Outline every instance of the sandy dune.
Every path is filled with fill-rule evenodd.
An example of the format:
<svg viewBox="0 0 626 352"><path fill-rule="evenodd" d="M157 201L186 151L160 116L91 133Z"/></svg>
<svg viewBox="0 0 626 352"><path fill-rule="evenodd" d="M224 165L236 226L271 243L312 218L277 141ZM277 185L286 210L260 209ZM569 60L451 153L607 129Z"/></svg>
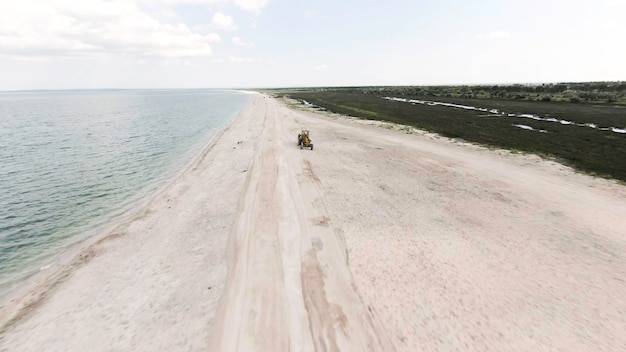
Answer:
<svg viewBox="0 0 626 352"><path fill-rule="evenodd" d="M194 351L391 351L490 350L497 351L573 350L626 351L626 186L576 173L565 167L533 156L521 155L454 142L422 132L402 133L390 125L346 119L287 108L281 101L254 94L249 106L205 151L187 171L107 235L86 245L75 259L50 269L54 273L6 299L0 309L0 350L17 351L153 351L157 350ZM311 129L315 151L299 150L295 142L300 128Z"/></svg>

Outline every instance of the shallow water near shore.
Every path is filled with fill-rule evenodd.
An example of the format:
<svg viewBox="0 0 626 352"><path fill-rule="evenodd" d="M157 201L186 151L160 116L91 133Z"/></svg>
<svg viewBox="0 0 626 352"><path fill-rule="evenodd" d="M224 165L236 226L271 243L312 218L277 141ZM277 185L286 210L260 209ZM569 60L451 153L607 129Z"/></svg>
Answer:
<svg viewBox="0 0 626 352"><path fill-rule="evenodd" d="M220 128L233 119L249 100L248 95L238 92L203 90L133 90L121 91L8 92L0 94L0 295L32 274L48 267L50 258L68 246L89 237L100 227L116 218L179 172L201 149Z"/></svg>

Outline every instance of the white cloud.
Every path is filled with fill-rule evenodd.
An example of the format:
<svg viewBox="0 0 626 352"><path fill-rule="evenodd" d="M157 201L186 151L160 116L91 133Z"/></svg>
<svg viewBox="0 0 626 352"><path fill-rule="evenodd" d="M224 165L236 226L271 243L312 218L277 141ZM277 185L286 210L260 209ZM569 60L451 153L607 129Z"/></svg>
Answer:
<svg viewBox="0 0 626 352"><path fill-rule="evenodd" d="M57 0L53 1L35 0L23 0L12 2L0 1L0 55L18 57L38 56L43 57L58 56L63 57L117 55L125 55L139 57L158 57L167 58L209 56L212 52L208 42L217 38L196 33L183 23L177 22L165 22L156 18L145 12L134 3L123 0L106 1L102 0Z"/></svg>
<svg viewBox="0 0 626 352"><path fill-rule="evenodd" d="M211 33L207 35L207 37L208 41L218 43L222 42L221 41L221 37L216 33Z"/></svg>
<svg viewBox="0 0 626 352"><path fill-rule="evenodd" d="M243 41L240 37L233 37L232 39L232 43L237 46L254 46L252 45L254 44Z"/></svg>
<svg viewBox="0 0 626 352"><path fill-rule="evenodd" d="M172 59L170 60L165 60L158 63L158 65L162 67L171 66L184 66L189 67L193 65L187 60L176 59Z"/></svg>
<svg viewBox="0 0 626 352"><path fill-rule="evenodd" d="M500 31L495 31L488 34L487 34L486 38L491 39L504 39L512 37L510 36L512 35L508 32Z"/></svg>
<svg viewBox="0 0 626 352"><path fill-rule="evenodd" d="M230 56L229 59L230 62L239 63L246 63L254 61L250 58L233 56Z"/></svg>
<svg viewBox="0 0 626 352"><path fill-rule="evenodd" d="M199 34L203 35L207 37L208 41L217 43L222 41L222 36L215 31L217 28L213 24L209 23L208 24L196 25L195 25L191 27L193 31Z"/></svg>
<svg viewBox="0 0 626 352"><path fill-rule="evenodd" d="M313 68L318 71L325 70L329 67L328 66L324 64L320 64L322 65L318 65Z"/></svg>
<svg viewBox="0 0 626 352"><path fill-rule="evenodd" d="M209 6L210 5L219 4L234 3L238 7L244 10L258 15L263 7L267 6L268 0L138 0L140 3L154 5L171 5L182 4L205 5Z"/></svg>
<svg viewBox="0 0 626 352"><path fill-rule="evenodd" d="M261 9L266 5L267 5L268 0L234 0L235 5L236 5L244 10L245 10L258 15L259 14Z"/></svg>
<svg viewBox="0 0 626 352"><path fill-rule="evenodd" d="M237 28L232 17L224 14L220 12L218 12L213 15L211 23L214 27L225 31L231 31L236 29Z"/></svg>
<svg viewBox="0 0 626 352"><path fill-rule="evenodd" d="M148 6L158 7L161 6L165 6L169 7L181 4L196 5L202 5L209 6L217 4L223 4L233 1L231 0L133 0L133 2L139 3Z"/></svg>

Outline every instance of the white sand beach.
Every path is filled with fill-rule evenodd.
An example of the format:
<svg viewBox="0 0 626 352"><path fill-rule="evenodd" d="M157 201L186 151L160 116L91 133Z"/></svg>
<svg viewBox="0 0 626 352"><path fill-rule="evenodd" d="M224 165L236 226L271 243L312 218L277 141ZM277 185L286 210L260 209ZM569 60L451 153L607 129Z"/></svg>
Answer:
<svg viewBox="0 0 626 352"><path fill-rule="evenodd" d="M29 286L6 297L0 306L0 351L553 351L625 351L626 343L626 185L581 174L565 166L533 156L477 146L377 122L368 122L288 107L285 101L254 93L248 106L219 134L186 171L110 231L79 247L76 256L50 268ZM315 149L302 151L295 145L300 129L310 129Z"/></svg>

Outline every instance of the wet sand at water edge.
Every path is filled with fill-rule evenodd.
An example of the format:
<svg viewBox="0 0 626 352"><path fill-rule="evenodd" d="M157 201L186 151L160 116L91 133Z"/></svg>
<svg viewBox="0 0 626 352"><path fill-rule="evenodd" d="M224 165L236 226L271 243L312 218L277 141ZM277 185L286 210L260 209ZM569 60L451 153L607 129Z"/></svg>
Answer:
<svg viewBox="0 0 626 352"><path fill-rule="evenodd" d="M249 104L230 125L220 132L188 169L110 231L76 249L76 255L54 265L26 287L5 297L0 308L0 351L153 351L157 350L214 351L508 351L563 350L626 351L626 185L580 174L562 165L533 156L480 147L389 124L358 120L291 107L292 102L254 93ZM300 150L296 145L299 130L310 129L315 150Z"/></svg>

